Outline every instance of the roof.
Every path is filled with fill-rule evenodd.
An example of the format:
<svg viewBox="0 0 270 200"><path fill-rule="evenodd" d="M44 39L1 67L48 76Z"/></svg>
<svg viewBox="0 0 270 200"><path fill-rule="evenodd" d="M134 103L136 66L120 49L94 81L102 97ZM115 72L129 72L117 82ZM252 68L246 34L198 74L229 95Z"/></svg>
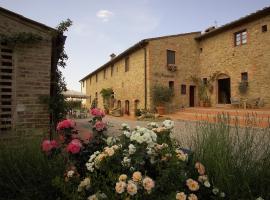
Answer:
<svg viewBox="0 0 270 200"><path fill-rule="evenodd" d="M151 38L147 38L142 40L138 42L121 53L106 63L89 74L83 78L78 82L80 82L84 81L84 80L98 72L111 65L115 63L124 57L133 52L144 47L144 46L148 44L148 42L154 40L163 39L171 37L183 36L193 34L198 34L201 32L192 32L188 33L184 33L171 35L157 37Z"/></svg>
<svg viewBox="0 0 270 200"><path fill-rule="evenodd" d="M197 40L201 40L215 35L224 31L238 26L243 24L257 19L268 15L270 14L270 6L257 11L258 12L252 13L246 16L232 22L226 24L209 32L203 34L195 38Z"/></svg>
<svg viewBox="0 0 270 200"><path fill-rule="evenodd" d="M85 94L84 93L72 90L68 90L62 93L65 97L70 98L85 98L85 99L89 97Z"/></svg>
<svg viewBox="0 0 270 200"><path fill-rule="evenodd" d="M2 7L0 7L0 13L4 13L8 15L11 15L20 19L27 22L42 28L50 31L57 31L57 30L53 28L41 23L25 17L19 14L6 9Z"/></svg>

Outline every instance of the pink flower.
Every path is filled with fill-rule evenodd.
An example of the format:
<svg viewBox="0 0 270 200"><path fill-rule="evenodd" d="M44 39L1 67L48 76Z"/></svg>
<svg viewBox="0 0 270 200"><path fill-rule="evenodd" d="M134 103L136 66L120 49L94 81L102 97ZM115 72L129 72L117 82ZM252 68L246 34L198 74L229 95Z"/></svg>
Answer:
<svg viewBox="0 0 270 200"><path fill-rule="evenodd" d="M65 119L67 120L64 120L58 123L57 127L57 131L70 128L74 128L75 126L75 122L69 119Z"/></svg>
<svg viewBox="0 0 270 200"><path fill-rule="evenodd" d="M98 108L94 108L90 110L91 115L92 115L96 117L104 117L105 115L105 113L99 109Z"/></svg>
<svg viewBox="0 0 270 200"><path fill-rule="evenodd" d="M57 148L58 146L58 142L57 144L56 140L51 140L51 144L52 148Z"/></svg>
<svg viewBox="0 0 270 200"><path fill-rule="evenodd" d="M103 131L105 129L106 125L105 123L101 121L97 121L95 125L94 126L97 131Z"/></svg>
<svg viewBox="0 0 270 200"><path fill-rule="evenodd" d="M73 139L68 145L67 148L67 152L69 152L73 154L75 154L79 153L82 147L81 141L77 139Z"/></svg>
<svg viewBox="0 0 270 200"><path fill-rule="evenodd" d="M57 142L55 140L49 141L51 140L44 140L42 143L42 149L44 152L48 152L55 148L59 147L58 146Z"/></svg>

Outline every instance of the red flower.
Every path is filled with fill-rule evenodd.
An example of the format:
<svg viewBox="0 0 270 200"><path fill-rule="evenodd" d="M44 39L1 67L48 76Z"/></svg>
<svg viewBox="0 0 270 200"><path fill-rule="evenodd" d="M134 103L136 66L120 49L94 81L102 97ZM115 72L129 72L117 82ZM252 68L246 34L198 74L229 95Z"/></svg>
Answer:
<svg viewBox="0 0 270 200"><path fill-rule="evenodd" d="M91 115L95 116L96 117L104 117L105 115L105 113L101 110L97 108L94 108L90 110Z"/></svg>
<svg viewBox="0 0 270 200"><path fill-rule="evenodd" d="M69 152L73 154L75 154L79 153L82 147L81 141L78 139L74 139L68 144L67 148L67 152Z"/></svg>
<svg viewBox="0 0 270 200"><path fill-rule="evenodd" d="M67 120L64 120L58 123L57 127L57 131L70 128L74 128L75 126L75 122L69 119L65 119Z"/></svg>
<svg viewBox="0 0 270 200"><path fill-rule="evenodd" d="M106 125L105 123L101 121L97 121L95 125L94 126L97 131L103 131L105 129Z"/></svg>
<svg viewBox="0 0 270 200"><path fill-rule="evenodd" d="M49 141L51 140L44 140L42 143L42 149L44 152L48 152L55 148L59 147L58 146L57 142L55 140Z"/></svg>

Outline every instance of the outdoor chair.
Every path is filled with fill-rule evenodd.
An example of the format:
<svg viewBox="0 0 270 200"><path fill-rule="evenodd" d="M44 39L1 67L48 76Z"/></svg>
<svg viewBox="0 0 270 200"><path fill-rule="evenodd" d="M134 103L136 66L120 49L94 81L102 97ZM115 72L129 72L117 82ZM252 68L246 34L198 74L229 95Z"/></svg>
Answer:
<svg viewBox="0 0 270 200"><path fill-rule="evenodd" d="M259 108L260 101L260 97L258 98L252 98L247 100L247 107L249 108L253 108L251 109L255 108Z"/></svg>
<svg viewBox="0 0 270 200"><path fill-rule="evenodd" d="M231 105L235 106L239 108L240 106L240 99L238 98L232 97L230 98L231 104Z"/></svg>

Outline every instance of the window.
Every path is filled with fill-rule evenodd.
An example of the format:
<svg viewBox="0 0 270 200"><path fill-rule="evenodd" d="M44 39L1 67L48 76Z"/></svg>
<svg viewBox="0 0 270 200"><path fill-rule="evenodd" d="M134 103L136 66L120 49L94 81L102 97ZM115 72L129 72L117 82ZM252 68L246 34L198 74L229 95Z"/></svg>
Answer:
<svg viewBox="0 0 270 200"><path fill-rule="evenodd" d="M186 94L186 85L182 84L181 87L181 94L184 95Z"/></svg>
<svg viewBox="0 0 270 200"><path fill-rule="evenodd" d="M175 64L175 51L169 50L167 50L167 62L168 66L170 64Z"/></svg>
<svg viewBox="0 0 270 200"><path fill-rule="evenodd" d="M234 34L234 38L235 46L239 46L247 43L247 31L245 30L241 30L243 31L240 31Z"/></svg>
<svg viewBox="0 0 270 200"><path fill-rule="evenodd" d="M115 65L111 65L111 76L113 76L114 66Z"/></svg>
<svg viewBox="0 0 270 200"><path fill-rule="evenodd" d="M98 82L98 74L96 74L96 82Z"/></svg>
<svg viewBox="0 0 270 200"><path fill-rule="evenodd" d="M241 72L241 80L244 81L248 81L248 73L247 72L243 72L242 74Z"/></svg>
<svg viewBox="0 0 270 200"><path fill-rule="evenodd" d="M203 78L203 84L206 85L207 83L207 78Z"/></svg>
<svg viewBox="0 0 270 200"><path fill-rule="evenodd" d="M169 87L173 92L174 90L174 81L169 81Z"/></svg>
<svg viewBox="0 0 270 200"><path fill-rule="evenodd" d="M129 71L129 57L126 57L125 60L125 72Z"/></svg>
<svg viewBox="0 0 270 200"><path fill-rule="evenodd" d="M103 75L105 80L106 78L106 67L104 70L104 74Z"/></svg>
<svg viewBox="0 0 270 200"><path fill-rule="evenodd" d="M262 32L267 32L267 25L263 25L262 28Z"/></svg>

